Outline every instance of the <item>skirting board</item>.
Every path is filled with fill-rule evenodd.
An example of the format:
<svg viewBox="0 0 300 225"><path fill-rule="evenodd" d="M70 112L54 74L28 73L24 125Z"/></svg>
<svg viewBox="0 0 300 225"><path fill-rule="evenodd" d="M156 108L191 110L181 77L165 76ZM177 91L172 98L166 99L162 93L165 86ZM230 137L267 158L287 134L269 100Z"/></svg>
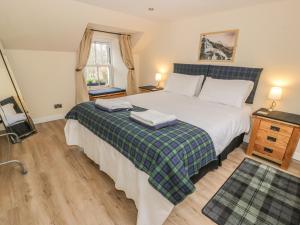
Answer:
<svg viewBox="0 0 300 225"><path fill-rule="evenodd" d="M44 123L53 121L57 120L64 119L65 115L63 114L59 114L57 115L53 115L44 117L34 118L33 120L34 124Z"/></svg>

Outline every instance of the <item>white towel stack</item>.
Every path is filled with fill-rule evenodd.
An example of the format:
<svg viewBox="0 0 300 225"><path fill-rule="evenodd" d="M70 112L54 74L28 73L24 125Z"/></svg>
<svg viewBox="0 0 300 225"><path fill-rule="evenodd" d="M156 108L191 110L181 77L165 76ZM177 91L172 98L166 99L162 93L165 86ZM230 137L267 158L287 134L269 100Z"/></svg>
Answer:
<svg viewBox="0 0 300 225"><path fill-rule="evenodd" d="M109 99L97 99L95 103L97 105L95 106L100 106L100 107L109 111L115 111L125 109L132 109L133 107L131 103L126 101L117 100Z"/></svg>
<svg viewBox="0 0 300 225"><path fill-rule="evenodd" d="M154 127L159 125L162 124L167 124L177 120L176 116L174 115L170 115L166 114L153 110L145 110L147 111L140 112L136 112L132 111L130 115L131 118L140 122L148 126Z"/></svg>

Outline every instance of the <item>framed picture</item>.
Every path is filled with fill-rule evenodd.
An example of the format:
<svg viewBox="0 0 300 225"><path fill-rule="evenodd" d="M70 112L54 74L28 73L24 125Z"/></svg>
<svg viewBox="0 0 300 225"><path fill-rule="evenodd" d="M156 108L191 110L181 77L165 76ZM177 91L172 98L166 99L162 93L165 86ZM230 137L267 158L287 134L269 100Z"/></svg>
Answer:
<svg viewBox="0 0 300 225"><path fill-rule="evenodd" d="M228 30L226 31L217 32L205 33L201 34L200 43L200 49L199 60L204 61L210 61L229 62L233 62L235 55L239 30Z"/></svg>

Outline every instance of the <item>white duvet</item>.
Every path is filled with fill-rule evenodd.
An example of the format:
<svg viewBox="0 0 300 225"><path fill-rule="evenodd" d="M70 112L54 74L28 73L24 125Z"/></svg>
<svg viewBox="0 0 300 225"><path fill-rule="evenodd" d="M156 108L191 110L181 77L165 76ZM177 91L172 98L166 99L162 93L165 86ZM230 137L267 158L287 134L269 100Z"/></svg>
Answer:
<svg viewBox="0 0 300 225"><path fill-rule="evenodd" d="M210 102L202 101L196 97L191 97L164 91L158 91L149 93L135 95L124 97L126 99L133 105L139 106L144 108L157 110L163 113L175 115L178 119L204 129L210 136L212 138L217 155L219 155L232 140L237 136L245 132L248 132L250 128L250 121L251 107L245 104L244 108L239 108Z"/></svg>

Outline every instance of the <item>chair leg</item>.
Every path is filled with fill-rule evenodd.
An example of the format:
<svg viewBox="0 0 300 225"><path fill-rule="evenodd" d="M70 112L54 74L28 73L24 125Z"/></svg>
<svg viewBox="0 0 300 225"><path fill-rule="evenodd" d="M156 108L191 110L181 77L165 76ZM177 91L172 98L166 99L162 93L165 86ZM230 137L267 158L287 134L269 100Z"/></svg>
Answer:
<svg viewBox="0 0 300 225"><path fill-rule="evenodd" d="M17 160L8 160L10 161L0 162L0 166L12 164L16 164L21 168L21 172L23 175L27 174L27 171L22 162L21 162Z"/></svg>
<svg viewBox="0 0 300 225"><path fill-rule="evenodd" d="M24 165L21 161L17 160L7 160L7 161L3 161L1 162L0 160L0 166L12 164L16 164L17 165L21 168L21 172L23 175L27 174L27 171ZM21 141L21 140L17 134L13 133L7 133L3 134L0 134L0 138L1 137L5 136L8 137L8 141L9 147L8 148L7 159L8 159L9 153L11 148L10 145L11 146L9 138L12 136L16 142L16 143L20 143Z"/></svg>

